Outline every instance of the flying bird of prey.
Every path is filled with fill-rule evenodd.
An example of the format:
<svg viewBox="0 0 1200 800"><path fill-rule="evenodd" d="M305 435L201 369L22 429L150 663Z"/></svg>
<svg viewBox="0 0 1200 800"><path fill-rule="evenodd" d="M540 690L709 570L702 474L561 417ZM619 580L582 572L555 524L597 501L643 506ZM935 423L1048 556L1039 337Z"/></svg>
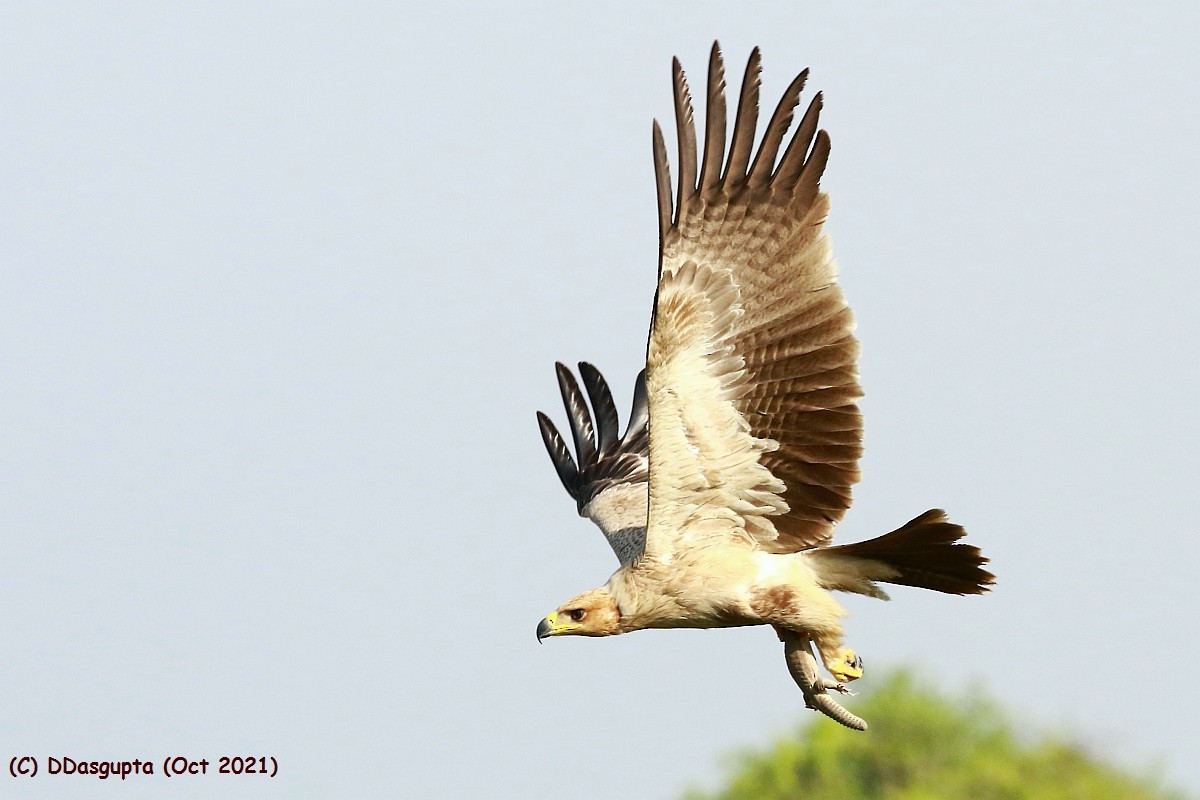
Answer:
<svg viewBox="0 0 1200 800"><path fill-rule="evenodd" d="M784 644L786 661L808 704L850 727L865 729L866 723L843 708L829 694L862 675L863 661L843 643L843 611L832 590L888 599L879 582L906 585L961 595L986 592L993 579L978 548L959 542L966 532L934 509L875 539L832 546L834 529L851 504L851 488L859 479L862 424L853 317L839 286L829 238L822 232L830 201L818 186L831 148L828 135L817 127L823 98L816 93L785 144L807 75L806 69L788 86L755 150L761 65L757 47L750 55L728 144L723 60L715 43L709 63L703 148L699 152L688 85L677 58L673 70L679 177L673 194L661 128L653 123L653 149L658 201L660 260L645 367L636 382L633 410L623 435L611 392L600 372L587 363L578 365L592 410L570 371L559 363L557 373L574 447L573 454L546 414L537 414L542 435L560 479L584 515L600 526L621 564L605 585L572 597L538 623L537 639L564 635L607 636L648 628L705 628L770 624ZM819 676L813 645L832 680Z"/></svg>

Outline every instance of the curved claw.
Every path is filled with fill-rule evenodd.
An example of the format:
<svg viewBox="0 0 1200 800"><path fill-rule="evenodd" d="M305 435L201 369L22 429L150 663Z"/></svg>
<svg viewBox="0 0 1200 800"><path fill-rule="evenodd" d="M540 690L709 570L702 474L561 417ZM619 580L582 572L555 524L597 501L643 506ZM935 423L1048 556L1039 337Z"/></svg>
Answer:
<svg viewBox="0 0 1200 800"><path fill-rule="evenodd" d="M819 674L816 659L812 651L808 638L788 631L778 630L779 635L784 644L786 661L791 675L803 693L807 707L817 710L846 727L857 730L866 730L868 726L866 722L844 708L826 692L831 689L846 694L850 693L842 684L823 679Z"/></svg>

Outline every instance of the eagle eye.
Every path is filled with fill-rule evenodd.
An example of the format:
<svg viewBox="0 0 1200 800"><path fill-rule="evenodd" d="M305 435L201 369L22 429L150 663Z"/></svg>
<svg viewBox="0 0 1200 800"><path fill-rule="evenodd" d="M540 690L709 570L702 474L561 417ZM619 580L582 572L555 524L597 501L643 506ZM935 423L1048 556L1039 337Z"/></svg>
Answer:
<svg viewBox="0 0 1200 800"><path fill-rule="evenodd" d="M572 609L569 613L571 619L575 622L581 622L586 615L586 610L578 608L576 609Z"/></svg>

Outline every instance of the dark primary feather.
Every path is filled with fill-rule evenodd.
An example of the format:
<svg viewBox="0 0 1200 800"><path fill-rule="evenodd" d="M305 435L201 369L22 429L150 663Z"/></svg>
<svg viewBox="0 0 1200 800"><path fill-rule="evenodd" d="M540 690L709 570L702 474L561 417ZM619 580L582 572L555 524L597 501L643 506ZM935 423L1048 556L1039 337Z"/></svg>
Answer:
<svg viewBox="0 0 1200 800"><path fill-rule="evenodd" d="M817 128L819 114L823 104L822 96L819 91L813 98L778 166L776 179L786 184L796 184L806 163L806 156L810 151Z"/></svg>
<svg viewBox="0 0 1200 800"><path fill-rule="evenodd" d="M673 199L670 186L670 171L667 159L666 149L661 128L655 119L652 126L652 141L654 160L656 167L656 193L659 212L660 249L673 221Z"/></svg>
<svg viewBox="0 0 1200 800"><path fill-rule="evenodd" d="M756 130L759 105L759 89L761 77L761 56L759 48L755 47L752 52L744 75L730 148L726 177L745 175L753 149Z"/></svg>
<svg viewBox="0 0 1200 800"><path fill-rule="evenodd" d="M722 163L724 156L726 121L725 85L723 63L719 56L716 42L712 50L718 57L710 58L707 94L704 156L699 182L701 192L710 193L718 187L722 176Z"/></svg>
<svg viewBox="0 0 1200 800"><path fill-rule="evenodd" d="M771 117L762 143L747 176L731 175L735 181L745 177L759 188L768 185L773 174L778 150L791 123L793 112L807 80L809 72L806 68L794 79L786 90Z"/></svg>
<svg viewBox="0 0 1200 800"><path fill-rule="evenodd" d="M578 366L595 414L596 431L599 451L604 452L611 449L616 442L618 435L617 428L619 423L618 416L611 392L601 373L589 363L581 362Z"/></svg>
<svg viewBox="0 0 1200 800"><path fill-rule="evenodd" d="M636 453L644 458L648 458L648 435L649 413L645 368L639 372L635 382L634 397L626 432L622 439L622 448L632 453Z"/></svg>
<svg viewBox="0 0 1200 800"><path fill-rule="evenodd" d="M578 367L591 401L591 411L571 371L560 363L556 364L558 382L570 423L575 446L574 458L555 426L544 413L538 411L537 416L544 443L562 483L577 504L580 515L586 516L588 504L610 488L648 482L648 416L644 371L637 377L633 406L625 433L618 438L619 419L611 392L602 374L592 364L581 362ZM644 527L645 518L634 521Z"/></svg>
<svg viewBox="0 0 1200 800"><path fill-rule="evenodd" d="M537 411L537 418L543 440L559 478L568 492L575 498L578 492L579 471L570 452L556 428L544 412Z"/></svg>
<svg viewBox="0 0 1200 800"><path fill-rule="evenodd" d="M562 363L556 363L556 372L561 394L568 419L579 464L585 464L595 459L595 435L591 418L587 405L572 373Z"/></svg>
<svg viewBox="0 0 1200 800"><path fill-rule="evenodd" d="M690 94L680 62L676 57L673 61L673 83L676 112L677 140L679 155L679 176L678 195L680 208L695 193L697 145Z"/></svg>

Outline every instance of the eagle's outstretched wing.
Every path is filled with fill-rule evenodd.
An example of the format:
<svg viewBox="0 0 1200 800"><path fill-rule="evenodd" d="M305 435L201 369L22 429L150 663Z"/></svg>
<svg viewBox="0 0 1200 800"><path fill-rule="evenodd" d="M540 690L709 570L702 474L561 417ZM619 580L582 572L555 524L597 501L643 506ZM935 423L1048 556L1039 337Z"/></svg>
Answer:
<svg viewBox="0 0 1200 800"><path fill-rule="evenodd" d="M673 64L680 175L673 199L666 150L657 121L653 133L660 225L660 270L647 356L647 380L650 418L650 499L647 552L664 558L709 534L747 536L767 551L790 552L827 544L851 501L851 486L858 481L862 429L852 316L838 284L830 242L822 230L829 202L818 186L829 152L829 137L817 127L822 95L812 99L782 156L777 159L808 72L801 73L789 86L769 122L756 156L753 152L758 112L760 54L755 48L747 66L726 160L726 112L722 58L715 43L709 65L704 146L697 169L697 144L689 92L678 60Z"/></svg>
<svg viewBox="0 0 1200 800"><path fill-rule="evenodd" d="M544 442L564 487L577 503L579 514L590 518L601 528L621 563L626 564L641 556L645 544L648 496L648 412L644 371L637 376L632 410L625 433L618 438L619 419L610 389L601 373L589 363L580 362L579 369L595 414L594 421L574 376L562 363L556 363L558 382L569 421L575 452L574 458L551 420L539 410L537 417Z"/></svg>

